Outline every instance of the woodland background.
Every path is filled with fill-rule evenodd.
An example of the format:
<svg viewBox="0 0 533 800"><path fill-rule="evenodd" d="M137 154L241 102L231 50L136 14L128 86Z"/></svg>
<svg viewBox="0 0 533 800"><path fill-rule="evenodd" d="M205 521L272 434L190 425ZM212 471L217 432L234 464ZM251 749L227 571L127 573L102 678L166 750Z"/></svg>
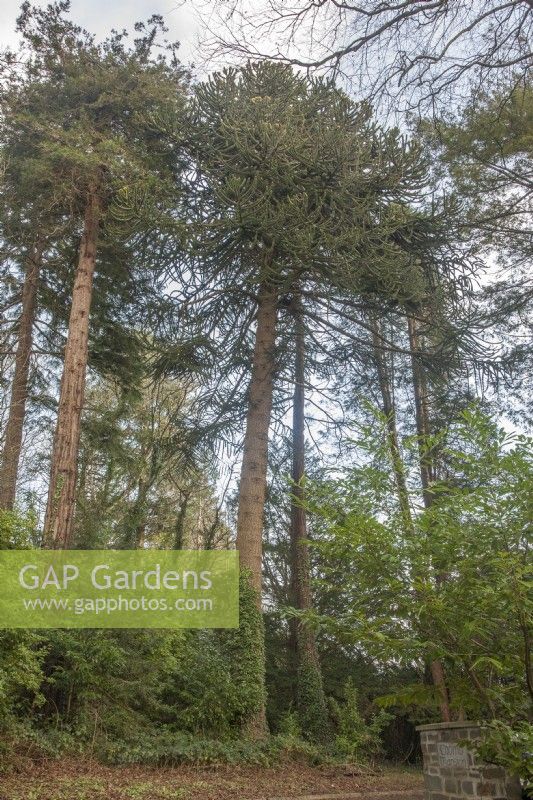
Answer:
<svg viewBox="0 0 533 800"><path fill-rule="evenodd" d="M270 764L287 757L322 763L417 760L416 723L439 719L482 718L490 727L484 755L531 780L533 669L531 658L531 319L533 93L528 46L533 10L530 0L501 3L315 3L215 4L223 24L205 39L205 51L236 63L201 79L182 63L159 15L99 42L71 20L67 1L44 7L22 6L18 21L21 49L1 53L0 334L0 548L239 548L241 559L241 624L238 631L0 631L0 746L2 769L13 767L21 756L89 754L109 763L162 765L220 763Z"/></svg>

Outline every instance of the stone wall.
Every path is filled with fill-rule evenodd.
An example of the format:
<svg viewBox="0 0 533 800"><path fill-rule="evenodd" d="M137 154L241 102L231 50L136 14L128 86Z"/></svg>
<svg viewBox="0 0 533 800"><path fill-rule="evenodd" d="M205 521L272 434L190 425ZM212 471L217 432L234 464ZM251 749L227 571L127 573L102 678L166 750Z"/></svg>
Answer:
<svg viewBox="0 0 533 800"><path fill-rule="evenodd" d="M472 741L479 740L481 736L481 728L474 723L464 722L454 722L419 726L424 767L425 800L520 800L522 795L518 779L508 776L502 768L480 762L470 750L459 745L459 741Z"/></svg>

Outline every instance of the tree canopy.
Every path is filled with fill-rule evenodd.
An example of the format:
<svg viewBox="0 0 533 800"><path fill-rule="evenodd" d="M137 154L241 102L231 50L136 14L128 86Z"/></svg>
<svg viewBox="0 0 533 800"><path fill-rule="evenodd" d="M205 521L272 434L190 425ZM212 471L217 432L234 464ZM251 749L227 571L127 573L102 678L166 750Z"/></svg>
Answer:
<svg viewBox="0 0 533 800"><path fill-rule="evenodd" d="M342 787L378 762L419 762L418 723L482 721L481 755L531 786L530 748L533 701L531 576L530 287L533 95L527 74L527 36L533 8L530 1L458 3L266 3L264 9L219 2L242 37L232 50L254 53L249 35L282 30L270 59L256 57L197 78L184 66L159 14L100 40L70 20L68 1L44 7L23 3L17 25L21 46L0 58L0 367L0 551L92 550L142 553L239 550L239 626L225 629L11 629L0 626L0 775L54 757L71 766L77 760L155 768L146 787L118 797L169 797L160 768L187 765L261 765L297 764L319 782L318 764L342 772ZM394 100L395 126L388 124L382 100ZM357 69L361 92L341 77ZM303 58L292 52L310 31ZM87 799L104 796L89 785Z"/></svg>

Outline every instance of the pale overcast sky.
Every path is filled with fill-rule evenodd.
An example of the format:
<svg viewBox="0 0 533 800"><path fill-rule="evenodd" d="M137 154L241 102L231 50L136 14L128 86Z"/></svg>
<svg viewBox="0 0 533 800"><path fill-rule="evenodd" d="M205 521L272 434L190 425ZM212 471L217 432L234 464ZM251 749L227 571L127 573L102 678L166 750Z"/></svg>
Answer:
<svg viewBox="0 0 533 800"><path fill-rule="evenodd" d="M181 59L186 64L196 59L195 46L200 29L197 12L199 6L192 0L130 0L72 0L70 17L99 38L105 38L111 28L125 28L132 29L134 21L145 20L154 13L161 13L169 30L168 38L182 42ZM16 45L15 22L19 12L20 0L2 0L0 11L0 48ZM202 2L202 14L209 13L204 1ZM46 6L49 2L37 0L34 4Z"/></svg>

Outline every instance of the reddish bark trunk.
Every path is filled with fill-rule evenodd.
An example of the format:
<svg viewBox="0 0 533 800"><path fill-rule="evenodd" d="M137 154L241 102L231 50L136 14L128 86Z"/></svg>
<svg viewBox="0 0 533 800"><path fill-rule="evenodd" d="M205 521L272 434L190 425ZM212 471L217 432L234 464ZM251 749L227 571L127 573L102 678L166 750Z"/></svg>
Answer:
<svg viewBox="0 0 533 800"><path fill-rule="evenodd" d="M50 482L44 528L45 544L55 549L67 549L71 543L74 512L81 417L84 400L88 353L89 317L96 257L100 209L100 202L96 191L89 196L85 213L83 234L80 245L78 265L73 288L72 301L62 377L57 421L53 447Z"/></svg>
<svg viewBox="0 0 533 800"><path fill-rule="evenodd" d="M307 524L305 508L303 507L304 493L302 482L305 471L305 391L304 387L305 371L305 338L300 301L295 301L294 317L295 321L295 360L292 429L292 461L291 512L290 538L291 544L291 575L293 602L297 608L306 609L311 608L311 596L309 574L309 555L307 543Z"/></svg>
<svg viewBox="0 0 533 800"><path fill-rule="evenodd" d="M36 312L39 275L42 260L43 244L37 244L33 248L28 258L22 296L22 308L19 323L16 355L8 418L0 472L0 508L12 510L15 502L16 488L22 443L23 431L28 391L28 382L33 336L33 329Z"/></svg>
<svg viewBox="0 0 533 800"><path fill-rule="evenodd" d="M303 482L305 471L305 332L301 298L296 296L293 303L295 334L295 359L292 428L291 515L290 533L291 555L291 594L294 607L302 611L311 611L312 601L309 548L307 541L307 519L304 505L305 497ZM297 687L296 698L302 718L310 717L314 730L309 732L318 738L327 734L327 717L326 702L322 684L322 672L313 629L304 620L293 620L291 633L292 643L296 658L297 676ZM310 682L310 672L314 674L315 680Z"/></svg>
<svg viewBox="0 0 533 800"><path fill-rule="evenodd" d="M301 610L309 610L312 606L312 599L310 581L310 568L309 549L307 543L307 520L304 505L305 495L302 483L305 471L305 335L301 302L299 298L294 301L295 335L295 360L292 429L292 468L290 540L291 544L291 587L294 606ZM303 629L300 624L297 628L297 640L304 639L303 643L313 661L318 662L313 634L303 636Z"/></svg>
<svg viewBox="0 0 533 800"><path fill-rule="evenodd" d="M307 522L305 509L302 504L304 500L304 490L302 484L305 471L305 391L304 387L305 369L305 337L300 302L298 298L294 303L295 337L295 360L292 429L292 469L290 538L291 546L291 587L294 606L299 609L306 610L311 608L310 572L309 553L306 539L307 535ZM296 641L301 638L301 624L296 629Z"/></svg>

